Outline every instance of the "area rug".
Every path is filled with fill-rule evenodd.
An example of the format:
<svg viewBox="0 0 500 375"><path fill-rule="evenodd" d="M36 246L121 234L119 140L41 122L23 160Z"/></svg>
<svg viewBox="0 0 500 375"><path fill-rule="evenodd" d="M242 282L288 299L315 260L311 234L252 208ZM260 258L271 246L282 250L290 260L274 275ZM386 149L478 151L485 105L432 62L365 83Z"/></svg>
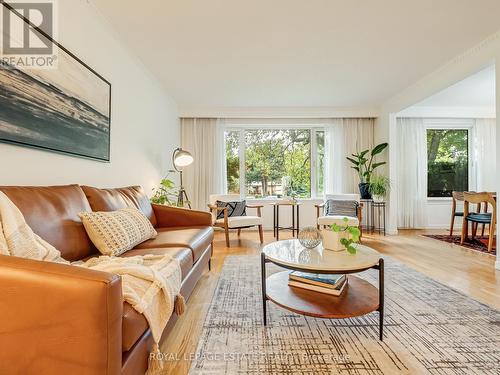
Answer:
<svg viewBox="0 0 500 375"><path fill-rule="evenodd" d="M500 375L500 313L464 295L386 257L386 294L385 337L383 342L378 340L378 312L357 318L337 320L316 319L297 315L268 302L268 327L263 326L260 277L260 258L256 256L228 256L226 260L208 312L190 374L227 374L325 375L340 374L356 375L391 374L482 374ZM377 286L377 272L369 270L360 275Z"/></svg>
<svg viewBox="0 0 500 375"><path fill-rule="evenodd" d="M488 252L488 236L478 236L474 239L469 238L463 245L460 245L461 236L457 235L451 235L453 236L445 235L423 234L424 237L432 238L441 241L458 245L477 251L494 255L496 255L496 237L493 246L492 252Z"/></svg>

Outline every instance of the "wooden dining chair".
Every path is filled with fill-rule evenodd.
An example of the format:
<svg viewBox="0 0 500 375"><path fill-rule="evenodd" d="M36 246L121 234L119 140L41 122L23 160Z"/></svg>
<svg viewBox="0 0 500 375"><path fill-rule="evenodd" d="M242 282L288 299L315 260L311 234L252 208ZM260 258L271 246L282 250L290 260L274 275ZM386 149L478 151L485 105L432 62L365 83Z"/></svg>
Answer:
<svg viewBox="0 0 500 375"><path fill-rule="evenodd" d="M464 215L463 211L457 211L457 202L463 202L464 200L464 192L458 191L453 191L452 194L452 211L451 218L450 233L449 231L450 238L453 234L455 219L455 217L463 217Z"/></svg>
<svg viewBox="0 0 500 375"><path fill-rule="evenodd" d="M479 193L464 192L464 218L462 226L462 231L460 244L462 245L468 237L468 223L472 222L472 239L474 239L479 224L489 224L488 252L492 251L496 228L496 201L493 195L490 193L485 192ZM492 209L491 213L487 211L486 207L485 212L480 212L481 206L483 203L487 207L490 205ZM477 212L473 212L471 209L471 204L475 204L478 208Z"/></svg>

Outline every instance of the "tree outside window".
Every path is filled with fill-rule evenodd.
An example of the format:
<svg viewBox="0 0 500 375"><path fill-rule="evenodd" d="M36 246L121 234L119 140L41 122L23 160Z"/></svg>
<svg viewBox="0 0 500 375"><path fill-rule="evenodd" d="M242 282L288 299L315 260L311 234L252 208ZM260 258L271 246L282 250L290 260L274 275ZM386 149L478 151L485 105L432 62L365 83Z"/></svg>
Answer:
<svg viewBox="0 0 500 375"><path fill-rule="evenodd" d="M469 169L468 129L427 129L427 136L428 177L428 197L451 197L452 191L468 191Z"/></svg>
<svg viewBox="0 0 500 375"><path fill-rule="evenodd" d="M310 129L246 129L243 131L234 130L226 131L227 182L229 193L240 193L241 157L244 157L245 194L247 198L258 198L291 196L297 198L311 198L311 175L316 172L316 181L315 192L322 192L323 182L324 132ZM315 154L316 162L311 164L313 134L316 142ZM244 150L240 150L240 144L244 144ZM239 141L243 136L243 143ZM312 171L313 165L316 169Z"/></svg>

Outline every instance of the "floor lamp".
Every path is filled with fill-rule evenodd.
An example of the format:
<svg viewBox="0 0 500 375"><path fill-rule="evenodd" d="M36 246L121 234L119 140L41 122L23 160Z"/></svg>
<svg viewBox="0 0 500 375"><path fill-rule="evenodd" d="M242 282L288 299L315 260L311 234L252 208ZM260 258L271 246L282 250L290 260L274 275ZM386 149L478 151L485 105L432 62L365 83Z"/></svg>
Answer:
<svg viewBox="0 0 500 375"><path fill-rule="evenodd" d="M180 176L180 187L178 195L177 202L178 207L184 207L184 198L187 203L189 208L191 209L191 205L188 197L183 185L183 173L182 168L189 165L193 163L194 160L191 154L181 148L178 148L173 151L172 160L175 171L179 172Z"/></svg>

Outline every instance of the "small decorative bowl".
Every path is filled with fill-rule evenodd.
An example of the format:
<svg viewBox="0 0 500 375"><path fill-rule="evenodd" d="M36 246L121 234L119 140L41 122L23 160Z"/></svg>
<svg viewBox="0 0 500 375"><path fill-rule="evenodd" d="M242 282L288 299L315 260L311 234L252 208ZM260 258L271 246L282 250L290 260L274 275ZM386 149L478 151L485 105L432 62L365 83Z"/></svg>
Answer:
<svg viewBox="0 0 500 375"><path fill-rule="evenodd" d="M311 249L316 247L321 243L322 239L321 232L315 227L305 227L300 231L298 235L298 239L301 245L308 249Z"/></svg>

